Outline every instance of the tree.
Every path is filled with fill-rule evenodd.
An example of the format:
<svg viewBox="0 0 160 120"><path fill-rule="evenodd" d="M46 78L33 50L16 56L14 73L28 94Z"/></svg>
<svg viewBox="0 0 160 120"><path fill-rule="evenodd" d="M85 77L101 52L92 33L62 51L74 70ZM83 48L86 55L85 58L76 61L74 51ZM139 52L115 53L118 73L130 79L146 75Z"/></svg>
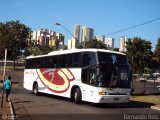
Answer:
<svg viewBox="0 0 160 120"><path fill-rule="evenodd" d="M54 50L52 49L54 48L49 47L49 45L41 45L37 44L37 45L32 41L30 41L28 42L27 55L36 55L34 56L39 55L41 55L46 54Z"/></svg>
<svg viewBox="0 0 160 120"><path fill-rule="evenodd" d="M102 43L103 42L96 40L98 39L92 39L94 40L86 41L84 42L86 43L83 42L80 44L78 48L94 48L103 49L107 49L106 45Z"/></svg>
<svg viewBox="0 0 160 120"><path fill-rule="evenodd" d="M114 48L113 51L115 51L119 52L119 48Z"/></svg>
<svg viewBox="0 0 160 120"><path fill-rule="evenodd" d="M160 63L160 38L158 38L157 43L155 50L155 54L157 61L159 61Z"/></svg>
<svg viewBox="0 0 160 120"><path fill-rule="evenodd" d="M160 70L159 65L160 67L160 38L158 38L156 48L155 46L155 50L153 54L151 64L153 69L157 71L158 70Z"/></svg>
<svg viewBox="0 0 160 120"><path fill-rule="evenodd" d="M134 72L137 72L137 70L141 72L143 72L144 68L148 68L150 64L149 64L150 62L152 53L151 50L152 46L151 48L151 42L137 37L136 37L132 39L130 37L126 43L126 47L127 51L126 53L129 59L129 62Z"/></svg>
<svg viewBox="0 0 160 120"><path fill-rule="evenodd" d="M2 53L0 57L2 60L4 56L3 52L4 54L4 49L7 48L8 52L7 59L15 61L14 62L14 69L15 67L15 62L17 58L17 56L19 56L22 50L26 50L27 46L27 43L30 38L31 29L25 25L21 23L17 20L18 21L11 21L4 23L0 23L0 49L1 47L0 52Z"/></svg>
<svg viewBox="0 0 160 120"><path fill-rule="evenodd" d="M52 48L49 47L49 45L39 45L39 50L40 48L41 54L39 55L47 54L52 51Z"/></svg>

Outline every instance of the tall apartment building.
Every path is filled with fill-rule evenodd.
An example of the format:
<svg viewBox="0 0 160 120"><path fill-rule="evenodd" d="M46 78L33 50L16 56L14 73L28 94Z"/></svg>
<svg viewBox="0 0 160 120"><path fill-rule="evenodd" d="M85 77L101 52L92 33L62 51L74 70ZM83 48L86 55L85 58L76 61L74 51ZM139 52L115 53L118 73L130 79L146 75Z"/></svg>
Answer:
<svg viewBox="0 0 160 120"><path fill-rule="evenodd" d="M76 48L76 42L77 42L75 38L71 38L73 39L68 40L68 49L72 49Z"/></svg>
<svg viewBox="0 0 160 120"><path fill-rule="evenodd" d="M126 52L126 45L127 37L123 36L124 37L120 37L120 46L119 51L122 52Z"/></svg>
<svg viewBox="0 0 160 120"><path fill-rule="evenodd" d="M78 43L79 45L80 35L80 25L79 24L75 24L74 29L74 38L72 38L69 40L68 41L68 49L78 48L77 47Z"/></svg>
<svg viewBox="0 0 160 120"><path fill-rule="evenodd" d="M107 49L112 50L114 49L114 38L110 37L105 37L104 44L106 44L107 48Z"/></svg>
<svg viewBox="0 0 160 120"><path fill-rule="evenodd" d="M114 49L114 38L103 36L105 35L100 35L96 36L96 38L97 40L102 42L102 43L106 45L107 49L112 50Z"/></svg>
<svg viewBox="0 0 160 120"><path fill-rule="evenodd" d="M82 26L82 42L87 41L94 39L94 29L86 27L87 26Z"/></svg>
<svg viewBox="0 0 160 120"><path fill-rule="evenodd" d="M79 43L80 37L80 25L76 24L75 23L74 30L74 36L76 39L77 45Z"/></svg>
<svg viewBox="0 0 160 120"><path fill-rule="evenodd" d="M64 45L64 35L60 34L62 33L57 33L52 30L44 29L39 29L41 30L34 31L32 34L32 38L31 40L35 43L33 44L48 45L51 47L55 47L58 48L59 46L59 44Z"/></svg>
<svg viewBox="0 0 160 120"><path fill-rule="evenodd" d="M104 35L100 35L96 36L96 38L97 40L102 42L103 43L104 43L105 37Z"/></svg>

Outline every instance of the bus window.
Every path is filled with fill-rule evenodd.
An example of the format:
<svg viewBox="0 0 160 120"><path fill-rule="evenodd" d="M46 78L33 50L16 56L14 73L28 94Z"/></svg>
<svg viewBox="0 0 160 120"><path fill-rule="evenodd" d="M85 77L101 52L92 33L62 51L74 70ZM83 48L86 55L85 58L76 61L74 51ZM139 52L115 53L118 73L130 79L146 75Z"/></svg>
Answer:
<svg viewBox="0 0 160 120"><path fill-rule="evenodd" d="M49 59L49 68L56 68L57 66L57 57L55 56L51 56Z"/></svg>
<svg viewBox="0 0 160 120"><path fill-rule="evenodd" d="M97 77L98 79L97 74L97 67L93 66L95 67L86 67L82 69L82 82L86 84L92 85L93 86L97 86L98 85L98 81Z"/></svg>
<svg viewBox="0 0 160 120"><path fill-rule="evenodd" d="M60 68L65 68L66 66L66 55L60 55L57 57L58 59L57 58L58 66Z"/></svg>
<svg viewBox="0 0 160 120"><path fill-rule="evenodd" d="M96 64L96 59L95 54L91 52L86 52L88 53L83 53L83 61L82 65L84 66L93 65L91 64Z"/></svg>
<svg viewBox="0 0 160 120"><path fill-rule="evenodd" d="M27 59L26 62L26 68L31 68L29 69L34 68L36 67L36 59Z"/></svg>
<svg viewBox="0 0 160 120"><path fill-rule="evenodd" d="M30 68L31 60L29 59L26 60L25 68Z"/></svg>
<svg viewBox="0 0 160 120"><path fill-rule="evenodd" d="M80 54L76 53L77 54L73 54L72 57L72 67L80 67L81 61L81 59Z"/></svg>
<svg viewBox="0 0 160 120"><path fill-rule="evenodd" d="M76 54L68 54L64 59L68 61L64 63L67 63L67 67L74 68L80 67L81 65L81 57L79 53L74 53Z"/></svg>
<svg viewBox="0 0 160 120"><path fill-rule="evenodd" d="M128 61L125 55L121 55L109 53L103 52L98 52L98 59L100 64L113 64L124 65L128 65Z"/></svg>
<svg viewBox="0 0 160 120"><path fill-rule="evenodd" d="M41 58L40 62L41 60L41 68L49 68L49 57L44 57L42 58Z"/></svg>
<svg viewBox="0 0 160 120"><path fill-rule="evenodd" d="M40 58L37 58L36 68L41 68L41 63L42 65L41 60Z"/></svg>
<svg viewBox="0 0 160 120"><path fill-rule="evenodd" d="M96 67L90 67L89 70L89 75L88 73L89 77L89 84L96 86L97 82L97 71Z"/></svg>

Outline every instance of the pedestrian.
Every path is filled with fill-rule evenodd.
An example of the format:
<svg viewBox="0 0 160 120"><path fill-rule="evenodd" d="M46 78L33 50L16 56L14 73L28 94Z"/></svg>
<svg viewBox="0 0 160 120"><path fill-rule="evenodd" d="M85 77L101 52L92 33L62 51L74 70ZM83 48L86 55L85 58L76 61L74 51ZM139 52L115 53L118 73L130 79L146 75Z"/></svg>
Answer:
<svg viewBox="0 0 160 120"><path fill-rule="evenodd" d="M8 80L7 78L4 83L4 87L6 91L6 102L8 102L8 97L10 93L12 84L11 82L11 78L12 77L8 76Z"/></svg>

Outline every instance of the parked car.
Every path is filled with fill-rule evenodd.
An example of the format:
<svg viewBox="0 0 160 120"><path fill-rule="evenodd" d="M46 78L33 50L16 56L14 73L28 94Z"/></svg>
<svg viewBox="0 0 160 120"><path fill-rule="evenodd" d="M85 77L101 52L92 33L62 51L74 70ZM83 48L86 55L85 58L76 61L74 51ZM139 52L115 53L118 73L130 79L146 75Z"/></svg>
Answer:
<svg viewBox="0 0 160 120"><path fill-rule="evenodd" d="M157 77L155 76L160 76L160 73L153 73L154 76Z"/></svg>
<svg viewBox="0 0 160 120"><path fill-rule="evenodd" d="M143 82L147 82L146 77L145 76L141 76L140 78L139 76L139 81Z"/></svg>
<svg viewBox="0 0 160 120"><path fill-rule="evenodd" d="M145 78L147 79L145 80L156 80L156 77L152 74L151 74Z"/></svg>

